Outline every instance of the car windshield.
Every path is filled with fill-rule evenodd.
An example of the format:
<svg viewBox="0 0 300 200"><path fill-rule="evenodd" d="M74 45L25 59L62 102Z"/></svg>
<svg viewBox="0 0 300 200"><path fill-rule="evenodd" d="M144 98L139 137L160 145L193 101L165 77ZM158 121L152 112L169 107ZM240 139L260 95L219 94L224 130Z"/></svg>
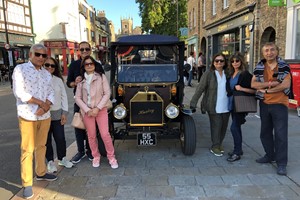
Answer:
<svg viewBox="0 0 300 200"><path fill-rule="evenodd" d="M145 64L141 65L135 64L131 64L133 65L120 65L118 68L118 82L123 83L142 83L163 82L176 82L177 80L177 65L175 64L163 64L165 65L159 64L156 65L152 64Z"/></svg>
<svg viewBox="0 0 300 200"><path fill-rule="evenodd" d="M177 82L178 76L178 64L177 47L174 45L147 45L143 46L121 46L117 48L117 61L118 65L117 72L117 78L118 82L123 83L150 83L157 82L155 83L164 82Z"/></svg>

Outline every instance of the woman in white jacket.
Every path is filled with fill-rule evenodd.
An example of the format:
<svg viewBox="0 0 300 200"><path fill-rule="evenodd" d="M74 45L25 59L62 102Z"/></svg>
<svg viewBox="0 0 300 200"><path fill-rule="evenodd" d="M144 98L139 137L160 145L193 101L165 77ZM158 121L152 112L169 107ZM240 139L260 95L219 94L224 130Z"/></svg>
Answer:
<svg viewBox="0 0 300 200"><path fill-rule="evenodd" d="M64 129L64 125L67 121L68 107L68 101L62 75L57 62L54 58L50 57L45 61L44 67L52 74L52 81L53 87L55 94L55 101L50 110L51 114L51 123L50 128L48 133L48 137L46 145L47 149L46 152L46 158L48 162L47 167L48 171L52 173L57 171L57 169L54 162L52 142L52 134L56 144L57 156L58 160L58 165L63 166L70 169L73 165L73 163L66 159L66 143Z"/></svg>

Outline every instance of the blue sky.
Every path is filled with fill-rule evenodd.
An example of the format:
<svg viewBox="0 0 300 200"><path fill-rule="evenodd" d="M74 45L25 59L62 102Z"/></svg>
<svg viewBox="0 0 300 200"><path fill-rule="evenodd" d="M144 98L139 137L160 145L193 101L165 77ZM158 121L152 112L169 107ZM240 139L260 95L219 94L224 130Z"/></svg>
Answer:
<svg viewBox="0 0 300 200"><path fill-rule="evenodd" d="M130 18L129 17L133 19L133 27L142 25L141 24L141 17L140 19L138 12L139 14L138 4L135 3L135 0L87 0L88 4L93 6L97 11L100 10L104 10L106 14L107 19L112 21L115 27L115 32L117 33L119 28L121 27L120 21L122 16L122 18L128 18Z"/></svg>

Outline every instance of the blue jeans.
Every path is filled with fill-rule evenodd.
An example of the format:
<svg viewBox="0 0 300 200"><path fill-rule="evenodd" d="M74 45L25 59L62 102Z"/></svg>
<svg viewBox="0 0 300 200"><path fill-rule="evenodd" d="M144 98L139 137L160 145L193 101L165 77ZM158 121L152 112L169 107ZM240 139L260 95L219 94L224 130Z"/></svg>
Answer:
<svg viewBox="0 0 300 200"><path fill-rule="evenodd" d="M193 78L193 71L192 69L189 73L188 84L190 87L191 83L191 82Z"/></svg>
<svg viewBox="0 0 300 200"><path fill-rule="evenodd" d="M233 153L237 155L241 155L242 149L242 134L241 125L244 124L245 120L246 113L239 113L231 112L232 119L232 123L230 128L233 138L234 144L234 148Z"/></svg>
<svg viewBox="0 0 300 200"><path fill-rule="evenodd" d="M276 161L277 165L286 166L288 158L288 140L287 136L288 132L288 109L285 105L281 104L266 104L262 101L260 101L260 109L261 125L261 129L260 138L267 157Z"/></svg>
<svg viewBox="0 0 300 200"><path fill-rule="evenodd" d="M56 144L57 156L58 160L62 160L62 158L66 156L66 142L65 138L64 125L61 125L61 121L59 120L53 120L55 121L51 121L50 129L49 129L47 141L46 145L47 149L46 152L46 157L47 161L54 160L52 142L52 134Z"/></svg>

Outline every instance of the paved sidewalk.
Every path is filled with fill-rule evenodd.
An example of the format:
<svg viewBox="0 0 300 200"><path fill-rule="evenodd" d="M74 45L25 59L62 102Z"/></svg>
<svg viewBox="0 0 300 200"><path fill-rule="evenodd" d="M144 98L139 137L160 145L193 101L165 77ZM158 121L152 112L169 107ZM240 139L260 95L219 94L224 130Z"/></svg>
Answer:
<svg viewBox="0 0 300 200"><path fill-rule="evenodd" d="M181 153L179 140L159 140L157 146L144 148L136 147L136 140L116 141L115 145L116 155L119 162L119 168L115 170L111 169L106 158L102 158L100 168L93 168L91 163L88 159L84 159L71 169L64 169L58 172L58 180L50 183L41 181L34 183L34 199L72 199L129 200L208 200L252 200L256 199L273 200L300 200L300 155L300 134L295 132L289 133L289 151L288 176L280 176L276 174L275 164L256 164L255 159L261 156L263 152L259 137L259 129L260 125L259 116L253 114L247 115L247 121L243 128L244 141L243 145L244 155L241 160L231 163L226 161L227 156L216 157L209 152L210 143L210 129L207 115L200 114L199 108L193 116L197 127L197 148L194 156L186 156ZM229 128L224 143L226 154L233 147L231 134ZM189 102L196 87L186 87L185 92L185 102ZM68 149L68 157L71 158L76 153L76 146L74 142ZM22 199L22 190L12 200ZM74 131L71 127L67 126L65 131ZM290 124L290 126L297 126L297 124Z"/></svg>

